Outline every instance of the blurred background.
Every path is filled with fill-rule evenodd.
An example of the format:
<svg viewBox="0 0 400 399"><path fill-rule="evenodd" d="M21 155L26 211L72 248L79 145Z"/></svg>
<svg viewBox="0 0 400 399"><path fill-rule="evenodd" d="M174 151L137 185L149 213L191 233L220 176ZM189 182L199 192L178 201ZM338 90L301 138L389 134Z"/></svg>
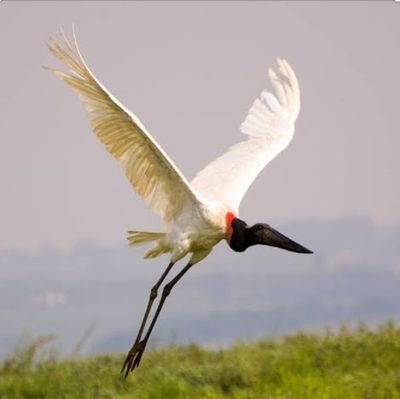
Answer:
<svg viewBox="0 0 400 399"><path fill-rule="evenodd" d="M288 59L298 76L302 97L302 108L291 145L260 174L242 203L240 217L250 223L265 221L316 253L307 257L269 248L254 248L237 255L223 242L175 288L155 330L152 345L193 341L213 347L225 346L236 340L278 335L291 331L317 331L362 321L372 325L389 319L400 320L400 187L399 128L400 56L398 50L400 4L390 2L4 2L0 4L1 91L0 102L0 357L8 353L23 335L54 334L63 353L70 353L84 333L90 332L85 352L124 351L129 347L140 322L150 289L169 261L167 257L143 261L144 248L128 249L125 241L127 229L158 230L163 226L134 193L117 165L96 140L78 98L66 85L42 69L41 65L61 67L45 48L48 35L57 35L60 25L69 33L73 22L85 60L102 83L139 118L189 179L230 145L242 139L239 127L255 97L269 84L266 71L279 56Z"/></svg>

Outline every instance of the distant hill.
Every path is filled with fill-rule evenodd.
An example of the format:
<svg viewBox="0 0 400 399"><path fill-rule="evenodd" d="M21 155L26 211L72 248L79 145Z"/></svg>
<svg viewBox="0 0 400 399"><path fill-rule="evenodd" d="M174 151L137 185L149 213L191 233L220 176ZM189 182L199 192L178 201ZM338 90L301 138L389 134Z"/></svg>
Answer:
<svg viewBox="0 0 400 399"><path fill-rule="evenodd" d="M155 331L153 345L175 342L183 343L193 341L213 346L226 345L237 339L255 338L290 331L323 329L325 325L336 326L343 322L354 323L361 321L376 323L389 318L398 320L400 313L400 226L377 226L363 218L354 217L335 221L303 221L274 225L278 230L315 251L311 256L294 254L267 247L252 248L242 254L236 254L223 243L217 247L212 255L184 278L171 295ZM0 252L0 356L8 352L23 333L34 335L55 334L67 354L90 326L94 331L84 349L90 352L124 350L129 347L141 318L150 288L165 267L169 259L165 257L149 262L142 259L143 249L115 248L102 248L90 243L83 243L70 252L47 250L34 254L6 251Z"/></svg>

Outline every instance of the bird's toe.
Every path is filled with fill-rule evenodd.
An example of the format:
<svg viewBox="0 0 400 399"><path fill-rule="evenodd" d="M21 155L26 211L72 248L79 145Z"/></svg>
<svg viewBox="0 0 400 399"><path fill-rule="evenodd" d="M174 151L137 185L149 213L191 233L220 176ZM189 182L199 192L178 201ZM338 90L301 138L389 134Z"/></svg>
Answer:
<svg viewBox="0 0 400 399"><path fill-rule="evenodd" d="M135 343L131 349L130 350L124 362L123 366L120 373L124 373L124 376L126 379L130 372L131 372L136 368L139 366L141 359L142 356L146 346L147 341L143 340L142 341Z"/></svg>

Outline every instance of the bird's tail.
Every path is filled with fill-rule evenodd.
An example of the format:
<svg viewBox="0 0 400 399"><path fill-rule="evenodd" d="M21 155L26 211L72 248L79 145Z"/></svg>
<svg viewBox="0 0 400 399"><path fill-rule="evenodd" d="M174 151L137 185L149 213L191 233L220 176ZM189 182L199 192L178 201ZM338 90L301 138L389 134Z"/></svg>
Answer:
<svg viewBox="0 0 400 399"><path fill-rule="evenodd" d="M129 246L139 246L144 244L148 242L155 241L162 239L165 235L165 233L148 232L132 231L128 231L128 235L127 239L129 243Z"/></svg>

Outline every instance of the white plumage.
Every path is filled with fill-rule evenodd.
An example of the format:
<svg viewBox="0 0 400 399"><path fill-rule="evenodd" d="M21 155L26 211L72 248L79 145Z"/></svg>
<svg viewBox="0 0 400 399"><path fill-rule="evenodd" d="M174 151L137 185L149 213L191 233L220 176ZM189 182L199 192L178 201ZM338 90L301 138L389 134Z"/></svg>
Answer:
<svg viewBox="0 0 400 399"><path fill-rule="evenodd" d="M154 257L166 252L172 252L174 262L183 257L194 248L205 249L201 242L197 243L187 240L202 240L214 245L225 236L225 214L230 211L238 217L240 203L248 188L265 165L287 146L293 137L295 121L300 110L300 96L298 84L295 74L286 61L278 59L278 74L270 68L269 75L278 99L271 93L264 90L254 102L240 128L247 138L231 147L221 156L209 164L199 172L190 184L168 156L156 142L137 117L124 106L100 83L87 66L80 52L75 35L70 42L61 31L62 36L59 42L50 37L49 50L69 68L69 74L48 68L72 87L78 94L88 112L93 130L109 152L120 162L125 173L137 193L144 199L151 210L164 219L166 223L166 235L162 233L145 233L132 231L128 237L132 245L156 240L155 249L148 252L146 257ZM210 228L215 231L212 240L205 240L200 236L208 236ZM198 230L200 234L194 234L192 230ZM190 223L190 228L185 227L186 222Z"/></svg>
<svg viewBox="0 0 400 399"><path fill-rule="evenodd" d="M70 71L66 72L50 69L54 74L62 79L76 91L88 112L93 131L111 154L118 160L134 189L146 202L152 211L161 217L166 223L165 231L159 233L130 231L128 238L131 245L140 245L152 241L156 244L144 257L155 257L167 252L171 253L170 265L152 291L157 289L174 263L189 253L193 254L189 263L177 277L181 277L186 270L209 254L213 247L224 238L229 242L232 232L231 220L238 217L240 203L248 188L265 165L288 145L294 135L294 125L300 109L300 95L298 83L294 72L286 61L278 59L278 71L269 70L269 76L276 95L264 90L254 102L240 128L246 138L230 148L221 156L209 164L189 183L135 115L126 108L100 83L87 66L79 50L75 34L70 42L62 31L59 42L50 37L48 45L50 50ZM137 366L155 321L154 320L144 341L139 341L153 300L151 296L138 336L125 365L127 373ZM281 246L270 241L265 244L302 252L304 248ZM178 279L173 279L168 285L169 291ZM163 292L160 309L165 299Z"/></svg>
<svg viewBox="0 0 400 399"><path fill-rule="evenodd" d="M75 35L71 43L62 32L62 38L59 43L50 37L49 48L52 53L70 69L70 74L49 68L54 74L62 79L74 89L81 99L88 113L93 130L109 152L120 162L125 173L135 190L145 201L151 210L168 222L175 219L186 205L190 203L194 205L198 202L187 181L167 155L146 130L138 118L120 103L96 78L87 66L80 52Z"/></svg>
<svg viewBox="0 0 400 399"><path fill-rule="evenodd" d="M219 201L230 207L238 215L240 202L247 190L258 174L265 166L271 160L288 145L294 134L294 124L300 109L300 95L297 80L290 66L286 61L278 59L279 76L270 68L269 75L279 97L279 102L273 94L264 90L251 107L246 118L239 129L249 137L234 145L230 149L199 172L191 183L196 192L200 193L210 199Z"/></svg>

